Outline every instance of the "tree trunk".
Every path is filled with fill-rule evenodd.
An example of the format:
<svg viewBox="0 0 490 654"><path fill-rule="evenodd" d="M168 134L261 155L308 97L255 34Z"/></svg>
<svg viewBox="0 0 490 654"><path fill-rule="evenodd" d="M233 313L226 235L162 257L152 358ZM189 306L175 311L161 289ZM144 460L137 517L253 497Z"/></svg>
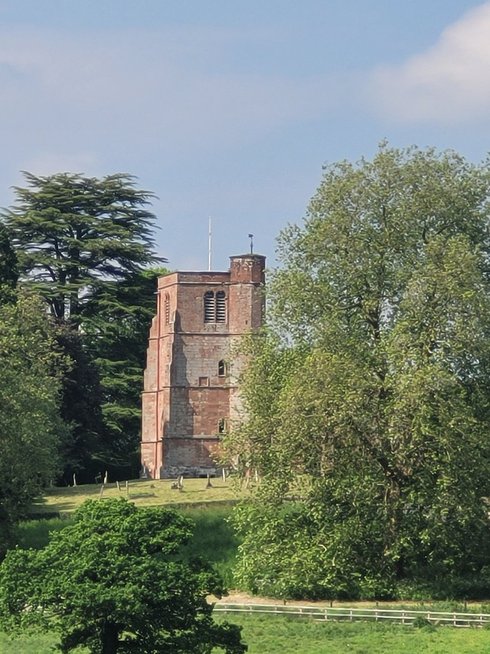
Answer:
<svg viewBox="0 0 490 654"><path fill-rule="evenodd" d="M112 623L105 623L102 629L101 638L101 642L102 648L101 650L102 654L117 654L118 647L119 643L119 631L116 625Z"/></svg>

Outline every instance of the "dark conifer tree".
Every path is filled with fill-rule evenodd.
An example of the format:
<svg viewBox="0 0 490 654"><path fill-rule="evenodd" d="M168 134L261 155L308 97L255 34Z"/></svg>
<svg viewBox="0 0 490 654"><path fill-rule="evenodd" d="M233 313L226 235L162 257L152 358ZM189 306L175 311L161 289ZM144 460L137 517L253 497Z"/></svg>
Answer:
<svg viewBox="0 0 490 654"><path fill-rule="evenodd" d="M18 276L18 268L16 255L11 245L7 229L4 225L0 223L0 304L13 300L14 294L14 290L17 284Z"/></svg>
<svg viewBox="0 0 490 654"><path fill-rule="evenodd" d="M79 174L61 173L43 178L24 172L28 188L15 187L16 203L3 213L3 220L10 233L12 244L16 250L22 279L27 280L49 304L52 314L57 321L79 325L82 320L85 306L90 303L94 290L110 281L126 279L146 266L154 264L160 260L154 253L153 231L155 226L155 216L148 209L153 193L135 188L133 177L127 174L113 174L100 179L83 177Z"/></svg>
<svg viewBox="0 0 490 654"><path fill-rule="evenodd" d="M65 476L68 480L75 471L83 478L91 477L99 469L119 467L119 474L129 475L131 454L135 452L139 439L139 408L147 333L154 309L155 275L144 270L164 260L155 255L153 234L156 218L149 208L153 193L135 188L134 177L121 173L99 178L89 178L79 174L63 173L42 177L24 173L28 186L15 188L16 203L2 215L18 258L21 284L30 286L46 300L52 317L60 327L59 341L73 362L64 384L63 416L73 429L73 441L66 452Z"/></svg>

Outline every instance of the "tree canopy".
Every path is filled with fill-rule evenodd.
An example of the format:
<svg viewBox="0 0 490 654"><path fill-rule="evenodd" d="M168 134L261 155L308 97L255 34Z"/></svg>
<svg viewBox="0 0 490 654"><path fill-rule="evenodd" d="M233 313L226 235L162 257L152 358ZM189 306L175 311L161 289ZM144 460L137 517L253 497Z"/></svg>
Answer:
<svg viewBox="0 0 490 654"><path fill-rule="evenodd" d="M97 369L100 379L101 409L104 426L104 437L97 451L99 457L112 469L119 468L137 475L140 469L141 393L143 389L143 375L146 361L149 327L156 310L155 297L158 277L168 271L164 268L151 268L133 274L126 279L105 284L97 289L84 313L85 344L87 352Z"/></svg>
<svg viewBox="0 0 490 654"><path fill-rule="evenodd" d="M383 144L372 161L342 162L327 167L321 185L312 200L303 226L289 226L278 239L283 266L273 277L269 292L271 320L267 334L253 342L251 364L244 380L244 396L250 417L229 439L229 453L245 455L248 466L259 468L262 478L257 501L239 511L235 520L244 537L238 575L253 590L283 595L382 597L403 595L403 588L426 584L445 593L463 593L461 578L490 587L488 576L489 527L485 502L490 492L490 341L489 228L490 164L472 165L455 153L413 148L398 151Z"/></svg>
<svg viewBox="0 0 490 654"><path fill-rule="evenodd" d="M139 409L148 330L154 310L155 281L159 270L153 267L163 259L156 256L154 249L155 215L148 209L154 194L137 188L133 177L122 172L98 179L70 173L41 176L25 173L26 187L15 187L15 204L2 214L3 225L0 234L0 249L4 232L9 238L18 260L21 284L40 294L47 302L54 321L59 325L58 342L72 363L63 381L62 417L71 427L72 438L64 448L64 481L70 482L74 471L80 480L93 481L94 475L109 468L116 474L127 477L136 473L135 454L139 441L140 414Z"/></svg>
<svg viewBox="0 0 490 654"><path fill-rule="evenodd" d="M32 501L58 472L60 448L67 436L67 431L59 416L61 373L66 364L56 347L55 337L40 300L21 294L16 303L0 305L0 544L0 555L8 542L12 526L20 518L24 516Z"/></svg>
<svg viewBox="0 0 490 654"><path fill-rule="evenodd" d="M7 229L0 223L0 303L12 301L13 297L13 292L17 284L18 276L18 272L17 259L14 251L11 245Z"/></svg>
<svg viewBox="0 0 490 654"><path fill-rule="evenodd" d="M12 243L17 252L20 272L49 303L53 316L60 321L72 320L77 322L84 306L99 283L113 279L120 279L160 260L153 253L155 217L147 207L153 197L153 193L135 188L134 179L131 175L120 173L99 178L89 178L79 174L61 173L49 176L38 176L25 172L27 187L15 187L16 201L13 207L3 212L3 220L9 231Z"/></svg>
<svg viewBox="0 0 490 654"><path fill-rule="evenodd" d="M215 624L212 618L212 605L205 598L210 594L220 597L224 590L221 580L202 560L187 560L181 549L191 535L190 522L175 512L160 508L138 508L124 500L86 501L76 512L75 523L52 535L50 542L43 550L11 550L0 568L0 625L9 630L16 627L49 630L54 628L61 633L61 652L69 652L83 645L92 653L113 654L120 652L147 654L209 654L217 648L229 654L243 654L247 648L240 640L240 628L228 623Z"/></svg>

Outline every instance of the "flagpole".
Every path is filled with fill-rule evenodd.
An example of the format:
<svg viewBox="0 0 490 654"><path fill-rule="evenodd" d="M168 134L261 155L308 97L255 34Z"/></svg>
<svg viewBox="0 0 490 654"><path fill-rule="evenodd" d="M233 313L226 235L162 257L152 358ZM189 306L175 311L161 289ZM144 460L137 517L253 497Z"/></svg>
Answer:
<svg viewBox="0 0 490 654"><path fill-rule="evenodd" d="M212 263L212 222L211 217L209 217L208 222L208 271L211 271Z"/></svg>

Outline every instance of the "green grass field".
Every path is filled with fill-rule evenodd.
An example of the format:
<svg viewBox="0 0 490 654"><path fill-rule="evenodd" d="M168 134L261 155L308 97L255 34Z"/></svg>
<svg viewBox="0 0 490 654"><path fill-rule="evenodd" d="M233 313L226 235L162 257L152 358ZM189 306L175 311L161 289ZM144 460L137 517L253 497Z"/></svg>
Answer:
<svg viewBox="0 0 490 654"><path fill-rule="evenodd" d="M0 652L3 654L52 654L57 650L53 649L57 642L56 635L48 634L24 635L12 638L1 632L0 633ZM88 650L79 649L80 654L85 654Z"/></svg>
<svg viewBox="0 0 490 654"><path fill-rule="evenodd" d="M454 629L441 627L436 629L424 628L420 629L393 625L383 625L368 623L320 623L311 621L270 616L259 617L239 616L234 615L228 620L243 624L242 638L249 644L249 654L343 654L347 652L353 654L451 654L488 654L490 650L490 631L473 629Z"/></svg>
<svg viewBox="0 0 490 654"><path fill-rule="evenodd" d="M323 623L273 616L258 617L252 616L239 616L235 614L226 619L243 626L242 636L249 646L249 654L453 654L488 654L490 650L490 631L475 629L457 629L446 627L418 629L411 627L365 623ZM57 637L51 635L25 636L12 640L0 633L0 653L5 654L51 654Z"/></svg>
<svg viewBox="0 0 490 654"><path fill-rule="evenodd" d="M101 486L96 484L90 484L73 487L56 487L47 491L44 497L35 502L32 508L32 516L52 513L59 514L71 513L86 499L126 497L139 506L204 504L216 502L232 502L244 496L244 492L237 490L236 485L233 479L224 482L220 477L211 480L212 487L207 489L207 479L184 479L182 492L171 488L173 480L130 480L129 485L129 495L126 491L125 482L121 482L119 490L116 483L111 483L106 485L101 496Z"/></svg>
<svg viewBox="0 0 490 654"><path fill-rule="evenodd" d="M395 625L364 623L328 623L271 615L263 616L236 614L224 616L221 612L216 618L243 625L243 637L249 646L249 654L338 654L346 652L361 654L419 654L486 654L490 652L490 630L443 628L418 628ZM233 587L232 571L238 543L232 529L226 520L238 495L230 482L226 484L219 480L212 480L213 488L206 489L206 479L184 480L184 491L172 490L170 481L146 481L130 482L129 499L142 506L161 505L175 506L195 522L194 536L186 548L191 555L199 555L209 559L223 575L228 586ZM71 488L59 488L49 491L44 499L36 504L35 511L41 514L60 514L61 518L31 520L20 524L18 531L18 543L20 547L42 547L47 543L50 532L61 529L72 521L71 513L87 498L99 499L100 487L94 485ZM51 654L57 639L54 635L24 635L12 640L0 632L0 653L8 654ZM125 489L118 490L114 483L105 488L103 497L126 497ZM462 610L462 606L450 606L440 605L438 610ZM489 612L487 606L469 606L468 610Z"/></svg>

